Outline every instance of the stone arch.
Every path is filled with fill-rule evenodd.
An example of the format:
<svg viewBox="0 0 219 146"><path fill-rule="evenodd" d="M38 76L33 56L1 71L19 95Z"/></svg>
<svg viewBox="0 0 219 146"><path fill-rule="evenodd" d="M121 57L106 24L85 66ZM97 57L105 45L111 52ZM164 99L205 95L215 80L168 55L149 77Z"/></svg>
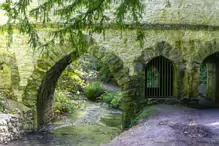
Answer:
<svg viewBox="0 0 219 146"><path fill-rule="evenodd" d="M16 65L16 60L15 56L9 54L3 53L1 54L0 55L0 65L2 68L4 64L7 66L11 69L11 85L9 89L13 91L11 92L16 92L18 90L20 79L18 68L17 63ZM13 97L15 101L16 99L17 101L17 97Z"/></svg>
<svg viewBox="0 0 219 146"><path fill-rule="evenodd" d="M129 125L131 120L141 108L143 106L148 102L145 98L145 64L146 64L152 59L159 56L162 56L170 60L173 64L175 72L175 78L174 85L176 89L174 95L179 98L180 96L182 78L181 71L184 71L185 67L184 62L181 51L174 48L169 44L163 41L161 42L156 43L156 45L149 48L144 49L139 57L134 60L135 75L131 76L127 82L122 86L123 96L123 104L122 108L125 121L124 126L125 126Z"/></svg>
<svg viewBox="0 0 219 146"><path fill-rule="evenodd" d="M185 66L182 54L180 50L173 47L168 43L164 41L160 41L162 42L158 42L153 46L149 48L144 49L142 52L140 57L139 57L135 60L135 64L136 78L140 78L139 80L141 85L139 91L137 91L143 93L141 94L140 95L136 102L141 101L142 101L143 104L145 99L147 103L147 101L145 98L145 87L146 89L145 80L145 65L147 64L153 59L157 57L162 56L167 59L170 60L174 68L174 84L173 82L174 90L174 94L173 92L174 97L180 98L180 94L182 86L181 85L182 80L183 76L181 72L184 72Z"/></svg>
<svg viewBox="0 0 219 146"><path fill-rule="evenodd" d="M35 130L41 126L48 123L53 117L53 97L55 88L57 81L61 74L67 66L69 64L75 59L77 58L76 53L71 48L67 47L68 48L59 48L53 49L49 55L45 57L43 56L38 60L30 79L28 80L28 84L25 90L23 97L23 103L27 106L32 108L35 113L34 118ZM87 52L92 55L96 57L106 64L114 77L118 84L122 87L130 81L128 74L128 70L123 68L123 63L121 59L116 55L112 52L107 52L105 48L102 48L94 45L89 48Z"/></svg>
<svg viewBox="0 0 219 146"><path fill-rule="evenodd" d="M191 63L194 68L200 68L202 63L204 59L213 54L219 52L219 43L215 42L217 41L216 40L205 42L202 44L200 44L199 52L192 58Z"/></svg>
<svg viewBox="0 0 219 146"><path fill-rule="evenodd" d="M184 92L182 94L183 96L187 96L190 97L190 98L199 96L201 94L200 91L201 90L200 85L200 70L203 60L209 56L217 52L219 52L219 44L215 41L217 40L211 40L213 41L200 42L199 44L199 48L197 48L197 53L193 55L192 56L187 63L187 68L184 81L184 89L183 87Z"/></svg>
<svg viewBox="0 0 219 146"><path fill-rule="evenodd" d="M163 41L156 43L155 46L148 48L144 49L141 54L141 56L135 61L138 61L142 63L146 64L152 59L158 56L162 56L172 61L176 66L180 64L182 64L183 60L182 54L180 50L173 47L168 43L164 41Z"/></svg>
<svg viewBox="0 0 219 146"><path fill-rule="evenodd" d="M219 52L216 52L206 57L202 62L202 64L200 68L200 77L199 94L200 96L205 98L206 99L214 102L215 103L219 103L219 91L217 90L219 87Z"/></svg>

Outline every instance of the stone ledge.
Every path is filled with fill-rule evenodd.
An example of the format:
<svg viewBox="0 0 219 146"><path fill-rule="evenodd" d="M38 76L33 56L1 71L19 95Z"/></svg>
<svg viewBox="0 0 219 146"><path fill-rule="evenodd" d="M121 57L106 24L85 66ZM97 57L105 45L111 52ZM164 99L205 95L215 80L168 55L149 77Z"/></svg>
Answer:
<svg viewBox="0 0 219 146"><path fill-rule="evenodd" d="M149 104L147 105L156 104L176 104L180 103L179 99L178 99L175 97L169 97L165 98L147 98L139 103L144 104Z"/></svg>

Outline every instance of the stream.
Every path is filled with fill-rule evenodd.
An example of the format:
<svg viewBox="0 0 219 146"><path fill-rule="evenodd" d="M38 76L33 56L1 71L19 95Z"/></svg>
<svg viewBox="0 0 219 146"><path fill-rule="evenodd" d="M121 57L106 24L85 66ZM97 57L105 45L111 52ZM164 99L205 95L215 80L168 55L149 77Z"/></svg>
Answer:
<svg viewBox="0 0 219 146"><path fill-rule="evenodd" d="M30 133L26 135L19 140L13 141L7 144L7 146L96 146L104 144L109 142L118 135L122 132L122 112L119 110L113 109L109 107L105 104L101 103L90 102L84 98L82 98L73 101L79 102L80 107L70 114L68 116L59 118L59 120L56 120L49 124L48 128L50 129L49 132L44 132Z"/></svg>

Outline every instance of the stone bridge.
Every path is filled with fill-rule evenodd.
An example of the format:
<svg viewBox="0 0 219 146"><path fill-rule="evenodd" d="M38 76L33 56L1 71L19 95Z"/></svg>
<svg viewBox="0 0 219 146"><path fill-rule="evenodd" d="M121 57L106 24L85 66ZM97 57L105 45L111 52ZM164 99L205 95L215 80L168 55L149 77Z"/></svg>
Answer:
<svg viewBox="0 0 219 146"><path fill-rule="evenodd" d="M178 100L184 98L204 98L218 104L219 100L219 63L218 59L219 49L219 7L219 3L215 0L201 0L197 2L192 2L188 0L170 0L170 5L161 0L145 1L146 12L142 22L141 32L144 36L142 41L136 41L139 31L132 26L128 26L123 31L110 28L106 29L106 35L97 34L93 34L95 44L87 48L88 52L102 61L108 66L114 77L121 88L123 97L121 108L124 113L124 119L125 125L129 124L130 120L145 103L149 99L174 99ZM2 34L0 38L0 48L12 56L7 59L3 59L3 63L7 64L10 71L6 72L0 71L0 77L7 79L2 75L7 74L8 85L7 88L11 89L14 95L14 99L28 107L31 112L33 117L29 122L32 126L28 129L36 129L40 126L50 121L53 116L53 97L56 83L62 72L72 61L76 59L76 55L73 48L56 46L50 50L50 55L41 55L37 52L33 53L27 44L27 38L17 33L14 38L14 42L10 48L6 48L6 34ZM6 88L1 81L0 85L2 89ZM4 54L0 59L7 58Z"/></svg>
<svg viewBox="0 0 219 146"><path fill-rule="evenodd" d="M25 89L22 100L25 105L29 107L36 107L37 115L37 121L38 125L43 125L49 122L53 118L54 110L53 112L54 94L56 84L60 76L67 66L73 61L77 58L75 51L71 48L67 47L64 48L58 47L50 51L49 55L43 57L37 60L37 63ZM94 46L89 48L88 52L99 59L108 66L110 71L113 75L117 82L122 88L125 83L130 81L128 74L128 69L123 68L123 63L121 59L112 52L106 52L106 49Z"/></svg>

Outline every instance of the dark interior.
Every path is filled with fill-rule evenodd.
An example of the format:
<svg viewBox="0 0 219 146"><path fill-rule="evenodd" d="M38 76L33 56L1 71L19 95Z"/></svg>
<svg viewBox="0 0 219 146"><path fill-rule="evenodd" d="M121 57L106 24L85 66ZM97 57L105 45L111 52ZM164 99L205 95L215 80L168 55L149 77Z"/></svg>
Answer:
<svg viewBox="0 0 219 146"><path fill-rule="evenodd" d="M159 56L150 61L146 66L145 69L146 86L145 91L146 98L157 97L161 98L164 97L172 97L173 95L173 83L174 75L173 66L171 62L167 59L162 56Z"/></svg>

